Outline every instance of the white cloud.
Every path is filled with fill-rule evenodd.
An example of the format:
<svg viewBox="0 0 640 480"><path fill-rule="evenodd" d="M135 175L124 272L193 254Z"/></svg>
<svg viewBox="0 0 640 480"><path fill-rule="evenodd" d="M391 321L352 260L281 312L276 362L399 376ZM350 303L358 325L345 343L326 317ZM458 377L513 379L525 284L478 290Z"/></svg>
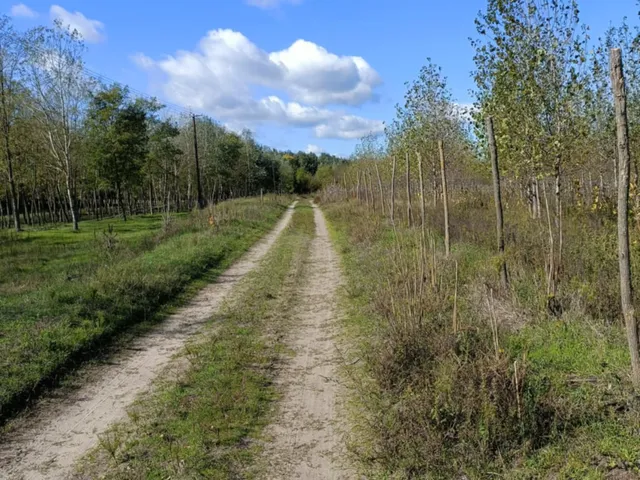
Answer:
<svg viewBox="0 0 640 480"><path fill-rule="evenodd" d="M180 51L161 60L154 60L141 53L132 56L132 60L141 68L162 75L163 91L170 101L208 112L227 121L251 124L272 123L313 128L317 136L328 138L359 138L361 133L382 133L382 122L362 118L327 109L328 104L359 105L375 98L374 88L382 82L376 71L361 57L338 56L311 42L298 40L285 50L270 53L261 49L240 33L232 30L212 30L204 37L195 51ZM256 100L252 94L256 86L284 93L290 100L286 101L274 94Z"/></svg>
<svg viewBox="0 0 640 480"><path fill-rule="evenodd" d="M20 3L12 6L10 12L11 16L16 17L34 18L38 16L38 13L33 10L25 4Z"/></svg>
<svg viewBox="0 0 640 480"><path fill-rule="evenodd" d="M105 37L104 32L104 24L97 20L90 19L80 12L70 12L58 5L52 5L50 9L50 15L52 20L59 20L62 24L67 26L71 30L76 30L87 43L98 43L104 41Z"/></svg>
<svg viewBox="0 0 640 480"><path fill-rule="evenodd" d="M303 0L245 0L248 5L254 6L263 9L272 9L280 7L281 5L288 4L295 5L300 4Z"/></svg>
<svg viewBox="0 0 640 480"><path fill-rule="evenodd" d="M309 153L319 154L323 152L324 151L320 146L312 144L309 144L306 149L306 152Z"/></svg>
<svg viewBox="0 0 640 480"><path fill-rule="evenodd" d="M309 103L322 105L332 103L356 105L363 103L373 97L373 89L381 83L381 79L375 70L361 57L338 56L311 42L298 40L285 50L269 54L269 59L281 68L286 83L289 87L289 92L295 99Z"/></svg>
<svg viewBox="0 0 640 480"><path fill-rule="evenodd" d="M384 122L377 120L373 120L351 115L344 115L334 121L318 125L314 129L315 135L319 138L359 139L370 134L380 134L384 132Z"/></svg>

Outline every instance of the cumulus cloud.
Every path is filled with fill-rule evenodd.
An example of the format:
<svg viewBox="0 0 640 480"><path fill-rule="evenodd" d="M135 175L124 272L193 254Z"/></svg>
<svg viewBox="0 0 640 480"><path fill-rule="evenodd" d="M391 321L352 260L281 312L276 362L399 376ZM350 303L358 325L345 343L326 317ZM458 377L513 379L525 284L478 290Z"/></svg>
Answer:
<svg viewBox="0 0 640 480"><path fill-rule="evenodd" d="M318 154L323 153L324 150L319 146L314 144L309 144L306 149L306 152L309 153L313 153L317 155Z"/></svg>
<svg viewBox="0 0 640 480"><path fill-rule="evenodd" d="M359 139L370 134L381 134L384 130L384 122L377 120L373 120L351 115L344 115L331 122L318 125L314 128L315 135L319 138Z"/></svg>
<svg viewBox="0 0 640 480"><path fill-rule="evenodd" d="M38 16L37 12L36 12L26 5L21 3L12 6L10 12L11 16L16 17L34 18Z"/></svg>
<svg viewBox="0 0 640 480"><path fill-rule="evenodd" d="M359 133L366 130L366 134L383 132L382 122L344 114L325 108L329 105L360 105L375 98L374 88L382 82L377 72L361 57L338 56L311 42L299 40L286 49L275 52L265 52L239 32L223 29L210 31L200 42L197 51L180 51L161 60L154 60L140 52L131 58L139 67L162 75L164 93L171 101L205 111L229 121L253 123L273 123L313 128L317 136L327 138L359 138ZM256 100L252 94L256 86L285 93L290 100L285 101L280 96L270 95ZM358 131L338 131L353 127Z"/></svg>
<svg viewBox="0 0 640 480"><path fill-rule="evenodd" d="M303 0L245 0L248 5L257 7L263 9L272 9L280 7L281 5L288 4L295 5L300 4Z"/></svg>
<svg viewBox="0 0 640 480"><path fill-rule="evenodd" d="M288 87L289 92L295 99L309 103L325 105L330 103L356 105L364 103L374 97L373 89L381 83L379 75L363 58L359 57L338 56L311 42L298 40L287 49L269 54L270 61L279 66L285 83Z"/></svg>
<svg viewBox="0 0 640 480"><path fill-rule="evenodd" d="M80 12L70 12L58 5L52 5L50 9L50 15L52 20L59 20L62 24L67 26L71 30L76 30L87 43L99 43L105 40L104 29L104 24L97 20L90 19Z"/></svg>

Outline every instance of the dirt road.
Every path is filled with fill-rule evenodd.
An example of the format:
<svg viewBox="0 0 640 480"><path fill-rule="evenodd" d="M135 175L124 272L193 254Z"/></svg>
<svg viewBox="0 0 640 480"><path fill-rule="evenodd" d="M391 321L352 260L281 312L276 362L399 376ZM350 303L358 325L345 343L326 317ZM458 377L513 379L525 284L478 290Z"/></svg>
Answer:
<svg viewBox="0 0 640 480"><path fill-rule="evenodd" d="M330 242L324 217L320 209L314 206L316 234L306 268L307 274L297 292L295 318L290 346L296 354L285 366L279 377L284 394L279 406L275 421L265 432L266 449L263 456L264 479L337 479L352 478L342 466L341 438L337 427L339 423L337 409L340 387L337 377L338 354L334 339L337 329L338 314L336 296L341 279L337 256Z"/></svg>
<svg viewBox="0 0 640 480"><path fill-rule="evenodd" d="M255 268L290 221L293 211L292 205L271 233L259 242L240 260L219 277L217 281L201 290L193 300L168 318L154 331L135 340L129 348L109 363L92 369L90 376L93 380L89 381L66 398L44 400L6 439L2 439L0 445L0 479L43 480L66 479L73 471L74 463L98 442L97 435L106 430L110 425L126 416L126 409L139 394L149 389L152 381L184 345L187 340L200 330L229 294L238 281Z"/></svg>

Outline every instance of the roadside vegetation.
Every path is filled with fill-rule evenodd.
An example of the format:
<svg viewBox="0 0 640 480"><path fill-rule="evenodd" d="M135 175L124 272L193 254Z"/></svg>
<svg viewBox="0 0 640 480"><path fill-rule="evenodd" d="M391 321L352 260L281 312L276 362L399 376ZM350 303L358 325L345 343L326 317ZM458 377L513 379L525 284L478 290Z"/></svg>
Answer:
<svg viewBox="0 0 640 480"><path fill-rule="evenodd" d="M107 346L116 334L135 325L159 320L169 306L193 293L199 281L211 281L271 228L284 211L289 199L285 197L266 196L262 199L229 200L207 210L181 215L136 216L126 223L88 222L81 233L71 233L63 227L3 234L0 238L2 252L0 259L0 418L4 420L15 411L24 407L26 401L37 395L43 387L56 382L66 371Z"/></svg>
<svg viewBox="0 0 640 480"><path fill-rule="evenodd" d="M449 478L572 479L639 478L640 468L637 325L633 307L638 302L632 286L640 281L638 166L638 27L626 23L610 29L602 39L590 40L580 20L577 1L489 0L475 22L475 106L466 110L454 101L441 70L429 60L410 84L384 139L364 138L351 165L338 167L320 197L342 255L348 283L345 296L347 344L354 342L344 367L353 394L351 452L363 472L374 478Z"/></svg>
<svg viewBox="0 0 640 480"><path fill-rule="evenodd" d="M345 374L352 394L351 408L353 427L348 444L354 460L370 478L487 478L487 472L495 472L503 478L603 478L613 470L637 472L640 442L636 434L640 406L630 384L628 348L620 324L589 313L617 303L615 258L597 260L607 239L587 236L578 221L566 229L568 238L581 244L568 263L565 311L558 317L548 312L544 277L535 248L544 249L544 236L527 242L525 251L509 247L506 257L509 263L512 287L508 292L501 289L497 267L500 260L491 245L496 241L484 225L492 220L489 197L484 200L475 196L453 204L450 222L455 225L451 255L445 258L439 210L428 209L428 238L422 251L421 228L411 229L400 223L394 228L378 214L355 201L323 204L341 257L347 282L342 301L347 346ZM585 290L585 270L610 277L608 288L593 296ZM535 223L526 219L526 210L509 214L513 234L521 239ZM524 222L515 227L518 215Z"/></svg>
<svg viewBox="0 0 640 480"><path fill-rule="evenodd" d="M260 448L256 438L269 419L273 402L279 394L273 384L278 362L287 354L284 342L291 320L289 313L296 301L294 291L303 273L302 268L315 232L312 208L306 205L297 205L290 224L257 270L247 276L236 294L212 319L206 331L192 342L179 357L180 361L159 380L152 394L141 399L130 409L128 421L115 426L100 436L100 445L83 466L77 478L137 479L174 477L223 479L243 477L250 474L248 467Z"/></svg>

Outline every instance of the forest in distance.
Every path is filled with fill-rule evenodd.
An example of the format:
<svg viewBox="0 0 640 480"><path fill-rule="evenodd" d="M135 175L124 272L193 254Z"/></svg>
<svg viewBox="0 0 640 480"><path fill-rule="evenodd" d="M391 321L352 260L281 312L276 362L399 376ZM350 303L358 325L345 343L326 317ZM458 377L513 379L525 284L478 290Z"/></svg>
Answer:
<svg viewBox="0 0 640 480"><path fill-rule="evenodd" d="M10 17L4 15L0 20L0 121L2 129L2 185L0 192L0 228L21 229L21 225L40 225L52 223L72 223L75 230L82 217L97 219L118 215L124 218L132 214L188 211L200 204L270 192L307 193L318 188L319 182L331 175L331 168L345 160L327 153L278 151L255 142L252 131L232 132L208 116L196 115L176 106L165 106L152 97L136 93L87 69L83 62L84 45L80 35L58 23L51 27L38 27L23 33L15 31Z"/></svg>

